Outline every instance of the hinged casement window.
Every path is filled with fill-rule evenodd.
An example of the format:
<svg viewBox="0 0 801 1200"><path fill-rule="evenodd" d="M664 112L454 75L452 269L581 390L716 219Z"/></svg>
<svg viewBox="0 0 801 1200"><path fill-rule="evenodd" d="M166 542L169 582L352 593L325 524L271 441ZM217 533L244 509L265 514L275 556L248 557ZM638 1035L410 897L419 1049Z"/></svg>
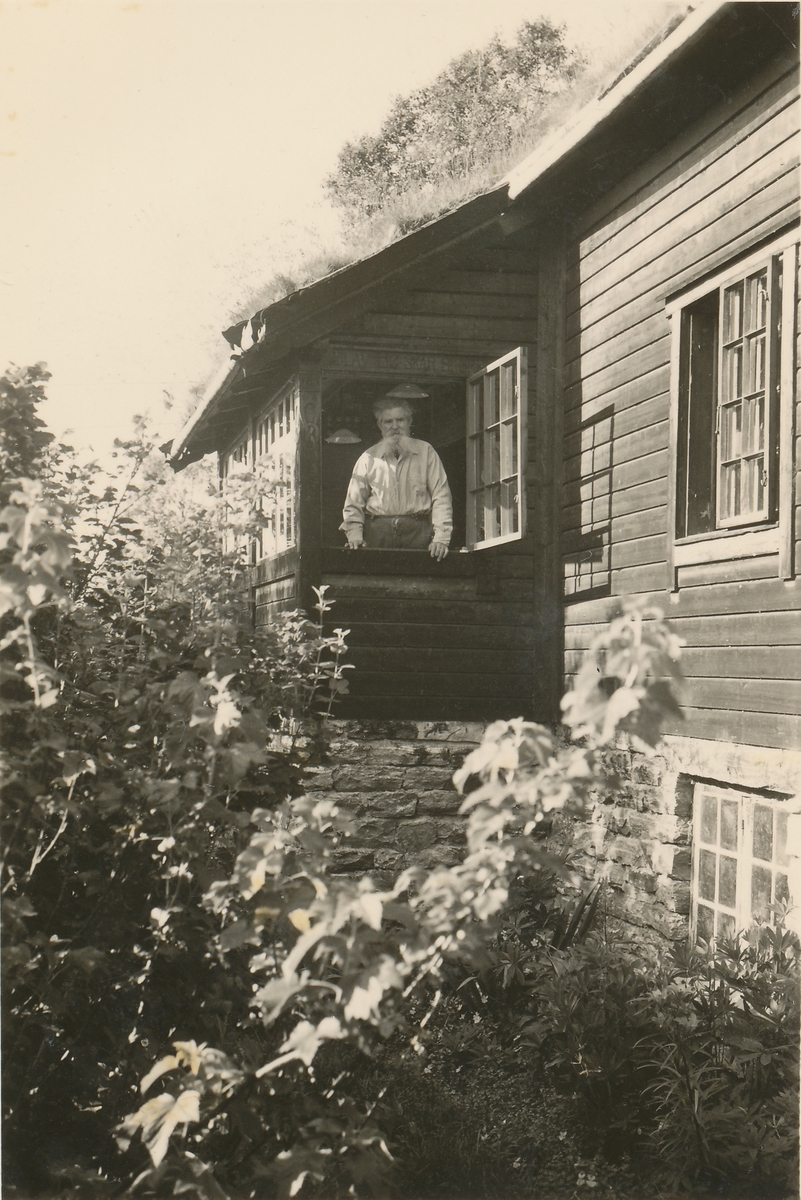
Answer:
<svg viewBox="0 0 801 1200"><path fill-rule="evenodd" d="M527 384L527 361L525 349L519 348L492 363L467 381L467 542L471 550L522 538L525 519L525 471Z"/></svg>
<svg viewBox="0 0 801 1200"><path fill-rule="evenodd" d="M780 330L782 271L781 256L776 255L683 308L681 315L676 535L681 537L767 521L776 514Z"/></svg>
<svg viewBox="0 0 801 1200"><path fill-rule="evenodd" d="M788 870L789 860L787 842L788 812L787 803L729 788L697 783L694 788L693 872L692 889L692 934L694 940L731 937L758 922L776 924L777 909L789 900Z"/></svg>
<svg viewBox="0 0 801 1200"><path fill-rule="evenodd" d="M674 321L674 403L675 541L777 522L782 503L781 462L785 450L791 454L789 437L780 435L784 416L791 408L791 395L783 399L783 391L792 392L792 343L796 248L785 244L755 256L668 306Z"/></svg>

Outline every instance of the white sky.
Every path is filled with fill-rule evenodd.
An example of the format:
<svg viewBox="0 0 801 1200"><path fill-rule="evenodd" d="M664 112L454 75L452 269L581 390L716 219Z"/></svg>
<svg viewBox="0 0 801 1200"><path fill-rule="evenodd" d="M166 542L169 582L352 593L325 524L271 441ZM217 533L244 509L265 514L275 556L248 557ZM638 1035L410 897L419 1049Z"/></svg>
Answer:
<svg viewBox="0 0 801 1200"><path fill-rule="evenodd" d="M595 62L636 44L637 32L667 10L664 0L142 0L141 4L109 0L0 0L0 372L10 360L23 365L44 359L53 373L45 416L56 433L73 428L76 442L103 451L115 436L126 437L133 412L160 412L164 390L183 407L191 393L226 357L221 333L245 295L268 279L297 248L335 228L321 186L345 141L378 128L393 98L432 79L456 55L541 15L566 24L568 34Z"/></svg>

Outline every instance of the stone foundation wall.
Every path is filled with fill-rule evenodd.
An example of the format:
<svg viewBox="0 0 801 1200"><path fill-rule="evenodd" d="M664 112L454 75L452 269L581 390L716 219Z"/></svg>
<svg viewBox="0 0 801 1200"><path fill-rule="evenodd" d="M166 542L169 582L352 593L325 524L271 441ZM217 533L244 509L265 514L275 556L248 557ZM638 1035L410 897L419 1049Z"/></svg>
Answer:
<svg viewBox="0 0 801 1200"><path fill-rule="evenodd" d="M606 880L606 908L612 918L636 927L644 938L685 938L689 930L692 878L693 800L696 781L760 792L784 799L791 815L788 830L791 895L801 898L801 753L680 737L667 737L654 757L622 749L609 753L608 762L618 781L598 798L585 821L574 823L570 832L576 866L588 880ZM801 912L792 913L788 923L801 932Z"/></svg>
<svg viewBox="0 0 801 1200"><path fill-rule="evenodd" d="M656 755L648 756L622 748L609 753L608 762L616 780L595 801L586 819L563 826L577 868L587 881L606 881L604 908L608 918L636 927L639 937L652 940L684 938L689 930L692 877L693 795L698 780L785 796L792 815L788 835L795 850L790 883L794 896L801 896L801 754L685 738L667 738ZM388 885L398 872L414 863L427 867L456 864L463 853L466 818L458 816L460 799L452 784L453 773L480 742L485 728L481 723L335 720L328 723L329 760L325 766L308 767L305 776L307 790L323 790L356 815L357 829L337 853L336 867L343 872L370 872L381 885Z"/></svg>
<svg viewBox="0 0 801 1200"><path fill-rule="evenodd" d="M481 723L333 720L327 725L330 764L306 769L305 777L308 790L323 789L357 817L357 829L338 853L337 867L342 871L369 872L386 883L412 862L427 867L456 864L463 853L466 818L457 815L461 800L452 783L452 776L469 752L480 743L485 728Z"/></svg>

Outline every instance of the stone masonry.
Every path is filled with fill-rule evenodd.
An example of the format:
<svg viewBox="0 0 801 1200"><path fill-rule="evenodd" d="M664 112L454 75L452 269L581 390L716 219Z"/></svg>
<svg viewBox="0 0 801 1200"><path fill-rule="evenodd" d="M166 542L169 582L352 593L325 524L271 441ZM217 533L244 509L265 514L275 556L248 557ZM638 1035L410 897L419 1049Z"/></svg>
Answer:
<svg viewBox="0 0 801 1200"><path fill-rule="evenodd" d="M688 934L692 875L693 789L698 778L762 789L788 796L795 856L801 849L801 756L669 736L652 757L623 748L609 752L610 786L596 797L585 819L557 823L557 829L569 844L573 863L586 880L606 882L603 910L609 919L637 929L639 938L654 940L684 938ZM384 887L409 864L450 866L458 862L464 850L466 818L459 815L460 798L452 784L453 773L480 742L485 728L481 723L406 721L332 720L327 724L328 762L305 770L306 789L324 791L356 816L356 830L336 854L338 871L372 874ZM801 894L801 857L794 857L791 872L795 895Z"/></svg>
<svg viewBox="0 0 801 1200"><path fill-rule="evenodd" d="M387 881L413 862L427 867L456 864L463 855L465 818L458 815L461 799L453 786L452 775L481 740L485 728L481 723L335 720L328 722L329 764L307 768L305 775L307 790L323 789L356 817L357 829L338 854L337 868L344 871L367 872Z"/></svg>

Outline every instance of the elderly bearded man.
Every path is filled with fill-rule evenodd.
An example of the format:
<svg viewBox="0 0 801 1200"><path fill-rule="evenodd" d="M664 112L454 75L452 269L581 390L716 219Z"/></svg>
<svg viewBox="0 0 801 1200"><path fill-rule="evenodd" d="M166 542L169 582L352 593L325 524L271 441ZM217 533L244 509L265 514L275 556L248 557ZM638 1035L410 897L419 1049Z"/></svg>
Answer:
<svg viewBox="0 0 801 1200"><path fill-rule="evenodd" d="M431 556L439 561L446 557L452 531L452 497L442 462L431 445L410 436L413 410L410 404L388 396L376 402L373 409L382 437L381 441L364 452L355 464L347 493L341 529L346 533L349 548L428 549Z"/></svg>

